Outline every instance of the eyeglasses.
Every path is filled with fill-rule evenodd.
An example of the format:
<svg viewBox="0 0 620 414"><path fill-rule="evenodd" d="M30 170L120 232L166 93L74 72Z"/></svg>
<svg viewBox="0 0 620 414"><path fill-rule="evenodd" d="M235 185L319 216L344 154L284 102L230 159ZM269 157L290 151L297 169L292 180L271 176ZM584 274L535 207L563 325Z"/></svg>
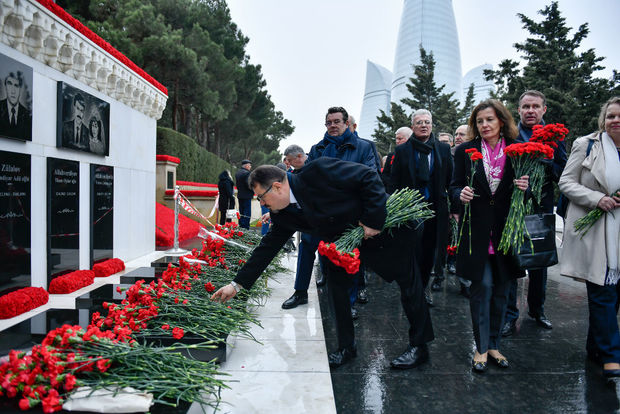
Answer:
<svg viewBox="0 0 620 414"><path fill-rule="evenodd" d="M263 199L265 195L271 191L273 186L273 182L267 189L266 191L256 197L258 202L260 203L262 199Z"/></svg>
<svg viewBox="0 0 620 414"><path fill-rule="evenodd" d="M415 122L415 125L421 126L422 125L431 125L431 121L427 120L420 120Z"/></svg>
<svg viewBox="0 0 620 414"><path fill-rule="evenodd" d="M344 123L344 121L340 119L337 119L333 121L327 121L325 122L325 126L329 127L330 126L333 124L334 125L338 125L342 123Z"/></svg>

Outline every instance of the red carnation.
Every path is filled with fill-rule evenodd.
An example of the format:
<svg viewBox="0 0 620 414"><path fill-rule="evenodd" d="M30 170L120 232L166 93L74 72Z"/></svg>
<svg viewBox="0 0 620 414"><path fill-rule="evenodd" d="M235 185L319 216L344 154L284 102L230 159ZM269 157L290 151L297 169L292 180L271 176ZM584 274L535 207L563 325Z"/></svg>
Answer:
<svg viewBox="0 0 620 414"><path fill-rule="evenodd" d="M172 329L172 334L175 339L181 339L184 335L184 331L182 328L176 327Z"/></svg>

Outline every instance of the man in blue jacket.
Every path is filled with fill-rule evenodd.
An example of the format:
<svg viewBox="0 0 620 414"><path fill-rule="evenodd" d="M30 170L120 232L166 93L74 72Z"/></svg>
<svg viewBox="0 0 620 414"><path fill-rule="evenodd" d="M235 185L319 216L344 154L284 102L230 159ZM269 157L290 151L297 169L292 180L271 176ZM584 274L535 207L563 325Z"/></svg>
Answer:
<svg viewBox="0 0 620 414"><path fill-rule="evenodd" d="M358 138L349 128L349 115L343 107L329 107L325 119L326 132L323 139L312 147L308 155L307 162L323 157L330 157L365 165L376 170L376 152L368 141ZM307 291L311 277L317 248L320 240L308 234L302 234L298 252L297 271L293 295L282 304L282 309L290 309L302 304L307 304L308 300Z"/></svg>
<svg viewBox="0 0 620 414"><path fill-rule="evenodd" d="M520 121L518 125L519 133L517 141L528 142L533 134L533 126L538 125L545 125L543 117L547 110L545 94L535 90L527 90L520 96L518 110L520 117ZM542 327L546 329L552 329L552 323L546 316L544 312L544 305L546 293L547 268L528 270L529 282L527 299L528 303L528 314ZM567 157L564 142L560 142L554 152L554 159L545 163L545 178L542 189L540 206L538 212L553 213L554 203L554 191L553 182L557 183L567 162ZM511 282L504 326L502 330L502 336L510 336L516 331L516 322L519 316L519 310L517 306L517 278Z"/></svg>

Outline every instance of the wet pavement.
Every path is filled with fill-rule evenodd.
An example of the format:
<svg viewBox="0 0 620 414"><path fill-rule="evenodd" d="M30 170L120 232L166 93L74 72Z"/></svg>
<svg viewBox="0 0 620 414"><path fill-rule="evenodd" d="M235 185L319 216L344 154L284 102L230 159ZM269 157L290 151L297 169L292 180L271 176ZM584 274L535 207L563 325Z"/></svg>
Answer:
<svg viewBox="0 0 620 414"><path fill-rule="evenodd" d="M559 267L549 268L545 313L553 323L553 330L542 329L527 314L527 278L519 280L518 303L521 312L515 335L501 340L500 349L512 365L506 371L492 365L483 375L472 373L471 368L474 346L468 300L459 294L458 280L449 274L440 292L433 292L435 306L430 310L436 339L430 344L431 361L415 369L402 371L391 370L388 363L406 349L408 324L400 304L397 284L388 284L374 274L368 275L369 304L356 304L360 317L355 323L358 357L344 366L330 371L338 413L608 413L619 412L618 386L603 379L600 366L586 359L585 344L588 322L587 301L585 284L559 275ZM321 287L319 293L327 349L330 353L337 348L333 314L328 302L327 287Z"/></svg>

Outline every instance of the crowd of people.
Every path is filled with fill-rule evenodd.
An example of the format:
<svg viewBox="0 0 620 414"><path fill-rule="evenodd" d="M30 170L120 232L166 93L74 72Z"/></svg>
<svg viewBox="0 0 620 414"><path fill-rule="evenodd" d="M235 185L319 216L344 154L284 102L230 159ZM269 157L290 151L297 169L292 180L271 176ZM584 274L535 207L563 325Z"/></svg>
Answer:
<svg viewBox="0 0 620 414"><path fill-rule="evenodd" d="M485 373L489 361L501 369L509 368L509 359L500 352L501 338L514 334L519 313L516 300L517 279L526 276L510 255L497 248L509 213L513 190L531 193L529 176L515 176L511 158L506 155L506 147L514 143L530 141L535 125L545 125L546 99L540 91L528 90L521 95L518 104L519 123L515 122L507 107L498 100L487 99L476 105L466 125L459 126L453 134L433 132L433 114L424 108L413 112L410 125L396 130L394 150L381 159L373 142L357 136L355 121L342 106L329 108L325 117L326 135L306 153L298 144L285 149L283 168L265 165L252 170L247 159L237 174L237 188L244 186L269 211L262 220L271 224L261 242L233 282L217 291L212 299L228 301L241 289L251 287L265 268L296 231L302 232L293 295L281 305L286 310L305 304L319 241L335 241L349 226L362 226L365 240L360 247L362 264L358 273L351 275L321 256L317 285L326 283L335 314L339 348L328 355L331 368L337 368L357 356L353 320L356 316L355 303L365 303L370 299L365 284L367 268L400 287L402 306L410 325L406 350L389 363L394 369L411 369L429 361L429 344L434 337L429 308L433 305L431 291L441 290L445 269L458 276L462 294L469 299L475 350L471 363L473 372ZM537 213L554 213L554 181L569 201L560 260L561 274L587 281L589 324L586 348L588 356L601 364L605 377L620 377L620 335L616 317L619 306L620 252L620 216L603 213L618 211L620 203L620 98L614 97L602 106L598 132L575 140L569 159L563 141L559 142L552 159L544 160L544 179L539 203L534 208ZM417 189L435 215L420 225L382 233L389 194L402 188ZM547 269L528 269L528 314L543 329L554 328L544 311ZM462 237L456 256L445 257L454 221L462 225L465 205L469 212L470 237ZM574 231L574 222L596 208L603 214L585 236ZM481 152L481 162L472 165L469 151ZM222 179L229 185L230 174ZM239 194L240 211L244 196Z"/></svg>

